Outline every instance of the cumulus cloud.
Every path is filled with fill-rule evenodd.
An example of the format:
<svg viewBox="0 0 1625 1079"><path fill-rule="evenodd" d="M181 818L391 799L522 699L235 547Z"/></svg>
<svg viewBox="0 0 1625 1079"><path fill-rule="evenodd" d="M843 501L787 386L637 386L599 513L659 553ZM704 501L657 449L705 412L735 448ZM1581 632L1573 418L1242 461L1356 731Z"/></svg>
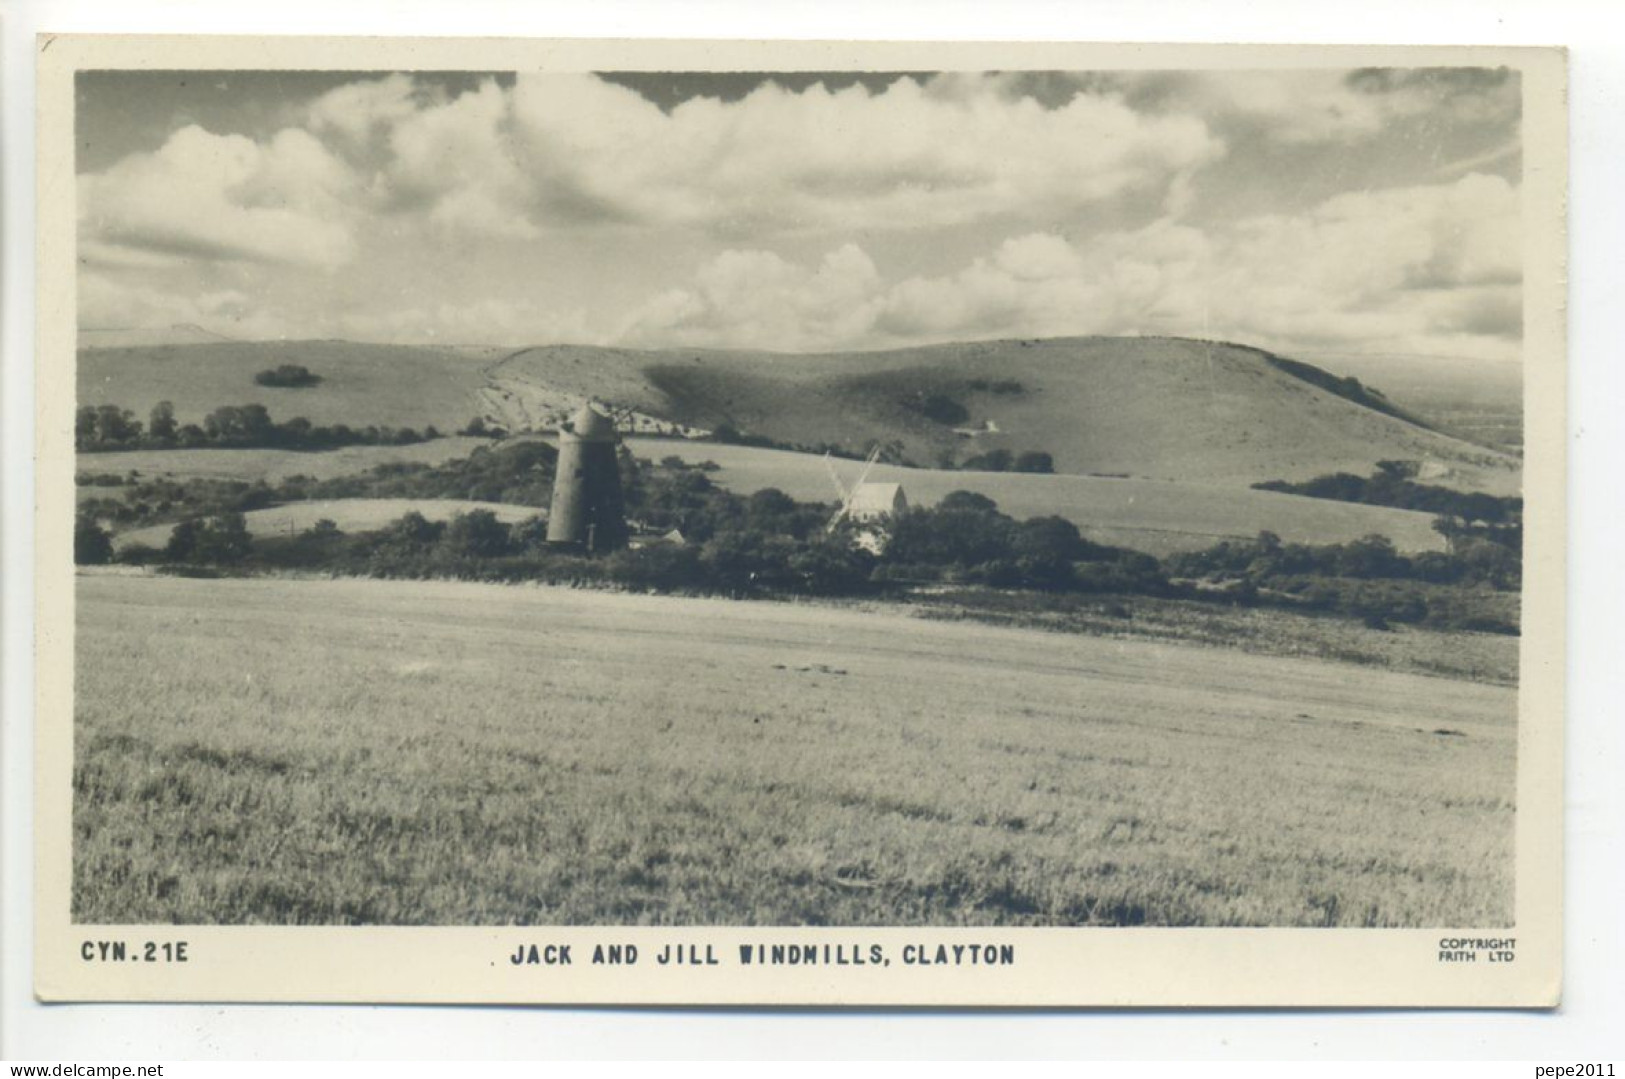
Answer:
<svg viewBox="0 0 1625 1079"><path fill-rule="evenodd" d="M816 81L789 88L769 79L735 100L695 97L661 108L627 87L590 75L519 76L510 87L491 80L457 94L406 74L356 80L284 113L295 126L253 137L182 127L161 146L79 178L82 325L125 326L194 322L241 336L283 336L303 297L292 332L379 340L592 341L811 349L865 347L959 337L1085 333L1209 333L1297 351L1324 346L1515 353L1521 333L1518 189L1501 178L1458 172L1516 152L1517 77L1501 71L1376 71L960 74L831 88ZM1206 182L1222 183L1227 143L1258 149L1260 138L1336 154L1400 119L1427 115L1463 124L1505 124L1510 140L1447 166L1432 184L1346 193L1309 207L1197 226L1183 211ZM602 295L564 281L564 299L535 294L581 244L585 277ZM962 252L939 268L901 275L881 271L936 250ZM457 283L442 292L424 284L430 273ZM321 274L349 267L342 290Z"/></svg>
<svg viewBox="0 0 1625 1079"><path fill-rule="evenodd" d="M305 111L309 129L320 136L333 137L354 151L365 151L375 139L386 136L393 126L412 117L425 101L410 75L393 73L378 79L366 79L340 86L318 97Z"/></svg>
<svg viewBox="0 0 1625 1079"><path fill-rule="evenodd" d="M81 272L77 286L78 325L85 329L122 329L198 325L225 335L254 339L267 339L288 336L292 328L288 322L264 310L249 294L234 288L187 290L168 289L92 269Z"/></svg>
<svg viewBox="0 0 1625 1079"><path fill-rule="evenodd" d="M482 237L533 238L539 233L529 218L533 179L522 172L512 150L510 103L506 92L489 80L477 90L397 118L388 130L388 164L375 183L375 191L398 209L423 209L430 228Z"/></svg>
<svg viewBox="0 0 1625 1079"><path fill-rule="evenodd" d="M816 265L804 266L763 250L727 250L699 270L692 287L665 291L636 311L618 335L623 342L650 346L687 345L761 347L767 342L777 349L803 351L839 347L872 335L883 287L880 276L869 256L854 244L848 244L826 254Z"/></svg>
<svg viewBox="0 0 1625 1079"><path fill-rule="evenodd" d="M409 344L521 344L537 342L606 343L601 333L591 328L580 310L558 311L533 301L489 297L470 301L427 304L346 313L332 322L332 335L346 339Z"/></svg>
<svg viewBox="0 0 1625 1079"><path fill-rule="evenodd" d="M1299 352L1334 346L1416 351L1467 350L1498 358L1517 354L1520 332L1518 190L1500 178L1472 175L1450 184L1341 195L1299 215L1266 215L1205 231L1164 218L1137 230L1110 232L1076 244L1050 232L1013 237L953 274L883 282L861 250L848 244L815 267L803 267L765 251L731 251L700 270L693 286L664 293L634 315L623 337L641 344L764 345L791 349L861 347L972 336L1161 333L1220 336Z"/></svg>
<svg viewBox="0 0 1625 1079"><path fill-rule="evenodd" d="M1224 150L1200 122L1184 116L1146 117L1114 97L1077 96L1061 108L1045 108L1030 98L1008 99L992 77L960 76L947 87L902 78L876 94L859 85L832 92L819 83L794 93L769 81L736 103L696 97L665 114L624 88L588 79L547 78L524 80L515 88L516 126L532 156L552 162L551 181L580 203L629 218L740 233L944 226L1002 215L1054 218L1128 190L1160 186L1215 159Z"/></svg>
<svg viewBox="0 0 1625 1079"><path fill-rule="evenodd" d="M1106 84L1117 88L1134 106L1153 111L1168 110L1201 117L1221 129L1245 128L1270 141L1287 144L1351 143L1377 134L1399 119L1429 115L1449 124L1515 124L1520 112L1520 82L1514 73L1500 69L1461 68L1328 70L1324 69L1204 72L1151 72L1111 77ZM1099 77L1088 77L1088 85L1099 85Z"/></svg>
<svg viewBox="0 0 1625 1079"><path fill-rule="evenodd" d="M215 135L194 125L177 130L157 152L129 155L103 172L79 177L79 236L88 251L116 258L115 249L174 259L239 260L332 268L351 258L355 247L345 211L355 184L353 173L312 135L300 129L287 128L263 144L239 135Z"/></svg>
<svg viewBox="0 0 1625 1079"><path fill-rule="evenodd" d="M399 206L426 205L437 225L529 235L542 228L616 223L690 228L727 236L806 232L836 226L847 229L928 227L966 223L997 215L1051 218L1134 189L1171 185L1224 153L1201 121L1182 115L1143 116L1116 96L1079 94L1056 108L1006 93L999 76L963 75L919 82L904 77L875 93L860 84L832 91L819 82L793 91L769 80L738 101L696 97L664 111L631 89L589 75L522 75L510 90L490 83L450 100L427 100L400 76L339 88L311 104L311 129L352 146L386 144L386 158L374 178L374 193Z"/></svg>

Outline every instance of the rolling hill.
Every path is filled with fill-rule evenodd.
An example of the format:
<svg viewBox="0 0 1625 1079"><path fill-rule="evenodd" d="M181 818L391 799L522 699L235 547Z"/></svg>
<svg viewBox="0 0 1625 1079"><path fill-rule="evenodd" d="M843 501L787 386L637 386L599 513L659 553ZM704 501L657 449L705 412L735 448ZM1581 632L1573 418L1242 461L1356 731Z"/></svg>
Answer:
<svg viewBox="0 0 1625 1079"><path fill-rule="evenodd" d="M318 423L460 426L477 413L514 430L542 428L589 396L652 421L711 431L723 425L780 443L860 450L873 441L887 442L916 464L959 463L993 449L1051 453L1056 471L1240 487L1268 479L1298 480L1333 471L1367 472L1384 458L1425 461L1431 482L1501 494L1520 489L1519 457L1445 434L1357 382L1247 347L1174 338L1069 338L962 343L865 353L783 354L756 351L640 350L556 345L511 353L326 342L216 343L83 350L78 360L81 403L118 403L143 415L158 399L172 400L184 423L219 405L260 401L279 419L301 414ZM269 389L253 385L253 373L282 362L302 363L324 379L311 389Z"/></svg>
<svg viewBox="0 0 1625 1079"><path fill-rule="evenodd" d="M1361 385L1251 348L1181 339L1077 338L949 344L884 352L806 355L695 351L644 352L562 346L522 351L492 367L492 376L518 391L587 395L705 429L723 424L782 443L860 447L872 440L899 442L904 456L924 466L996 450L1050 452L1058 472L1239 485L1275 478L1300 479L1338 470L1365 472L1382 459L1427 460L1438 482L1508 494L1520 486L1517 457L1437 432Z"/></svg>
<svg viewBox="0 0 1625 1079"><path fill-rule="evenodd" d="M218 406L261 403L278 422L301 415L318 425L421 427L432 424L445 433L462 428L477 413L476 394L485 384L488 359L459 350L351 343L342 341L216 342L80 349L77 380L79 405L115 404L132 410L143 422L156 402L170 400L181 423L196 423ZM302 364L323 381L310 388L277 388L255 384L255 373L284 364Z"/></svg>
<svg viewBox="0 0 1625 1079"><path fill-rule="evenodd" d="M163 327L82 329L78 331L78 345L82 349L141 347L203 343L212 344L230 341L231 338L206 330L194 324L186 323Z"/></svg>

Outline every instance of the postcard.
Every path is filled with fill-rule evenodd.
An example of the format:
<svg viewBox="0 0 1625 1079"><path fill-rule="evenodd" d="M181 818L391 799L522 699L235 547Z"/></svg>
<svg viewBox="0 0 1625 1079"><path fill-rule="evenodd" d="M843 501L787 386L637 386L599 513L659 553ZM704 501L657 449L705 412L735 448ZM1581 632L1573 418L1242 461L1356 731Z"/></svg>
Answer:
<svg viewBox="0 0 1625 1079"><path fill-rule="evenodd" d="M991 1006L1554 1006L1560 997L1565 497L1565 54L1527 48L57 36L39 40L36 992L44 1000Z"/></svg>

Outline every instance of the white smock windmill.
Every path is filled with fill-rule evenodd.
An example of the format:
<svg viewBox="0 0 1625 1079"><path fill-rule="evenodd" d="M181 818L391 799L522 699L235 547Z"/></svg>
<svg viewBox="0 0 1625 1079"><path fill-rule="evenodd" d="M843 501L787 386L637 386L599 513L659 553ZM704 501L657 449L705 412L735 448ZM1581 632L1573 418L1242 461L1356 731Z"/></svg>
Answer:
<svg viewBox="0 0 1625 1079"><path fill-rule="evenodd" d="M853 543L878 555L889 542L888 524L907 512L908 504L900 484L866 482L880 455L880 448L876 446L870 453L856 482L849 487L842 481L829 454L825 454L825 464L838 498L838 507L828 524L828 530L834 533L844 520L851 520L859 526L853 535Z"/></svg>
<svg viewBox="0 0 1625 1079"><path fill-rule="evenodd" d="M843 482L828 451L824 456L824 463L837 496L838 508L829 521L827 527L828 531L834 532L842 521L852 515L854 502L878 459L881 449L877 446L871 450L855 483L849 488Z"/></svg>

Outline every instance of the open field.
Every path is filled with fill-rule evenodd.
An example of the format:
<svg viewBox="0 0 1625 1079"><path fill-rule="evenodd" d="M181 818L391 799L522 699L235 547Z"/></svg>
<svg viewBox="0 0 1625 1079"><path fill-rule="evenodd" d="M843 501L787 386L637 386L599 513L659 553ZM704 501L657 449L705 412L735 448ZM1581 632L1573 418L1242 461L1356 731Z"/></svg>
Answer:
<svg viewBox="0 0 1625 1079"><path fill-rule="evenodd" d="M1159 555L1204 548L1225 539L1254 539L1262 529L1273 531L1289 542L1320 543L1346 542L1373 533L1387 535L1402 551L1444 550L1444 538L1432 529L1430 514L1247 489L1168 481L903 468L878 464L869 474L872 481L901 483L912 506L931 505L954 490L972 490L994 499L1002 511L1017 518L1056 514L1071 520L1089 539ZM797 500L828 501L835 497L825 464L820 456L778 450L675 440L630 438L626 441L636 455L657 461L672 455L691 463L712 461L722 467L711 478L725 488L743 494L774 486ZM836 460L835 467L850 484L863 468L859 462Z"/></svg>
<svg viewBox="0 0 1625 1079"><path fill-rule="evenodd" d="M248 531L254 536L305 531L323 519L332 520L342 532L379 530L410 512L417 512L429 520L442 521L477 510L489 510L504 522L510 524L538 515L538 510L532 507L466 500L404 499L342 499L294 502L244 514ZM115 549L121 550L135 544L162 548L175 528L173 522L120 533L114 536Z"/></svg>
<svg viewBox="0 0 1625 1079"><path fill-rule="evenodd" d="M452 583L258 580L199 581L87 574L78 577L74 912L78 922L860 924L1506 925L1510 922L1516 692L1511 688L1210 648L942 622L811 604L744 603Z"/></svg>
<svg viewBox="0 0 1625 1079"><path fill-rule="evenodd" d="M164 449L77 454L76 467L78 473L126 475L134 470L144 479L167 478L176 480L207 479L277 482L301 474L319 480L364 473L384 464L418 463L432 466L470 455L476 447L492 445L488 439L452 436L401 446L355 446L319 451L303 451L272 449Z"/></svg>
<svg viewBox="0 0 1625 1079"><path fill-rule="evenodd" d="M1402 551L1443 550L1444 542L1427 514L1263 491L1178 482L1097 477L915 469L877 465L870 479L902 483L912 505L931 505L953 490L974 490L994 499L1003 511L1018 518L1055 514L1071 519L1089 539L1159 555L1203 548L1224 539L1250 539L1266 528L1289 542L1322 543L1345 542L1373 533L1389 536ZM76 465L81 473L140 474L142 478L264 480L274 483L297 474L322 479L361 473L386 463L411 462L435 465L466 456L487 439L445 438L408 446L356 447L320 452L255 449L159 450L79 454ZM722 467L712 478L726 489L743 494L774 486L800 501L830 501L834 496L823 459L817 455L704 442L633 437L625 441L636 455L655 461L673 455L693 464L710 460ZM117 496L118 487L81 486L79 500ZM835 468L851 483L862 468L856 461L834 460ZM328 511L341 527L359 529L370 516L356 507L350 526ZM153 542L131 536L123 542Z"/></svg>
<svg viewBox="0 0 1625 1079"><path fill-rule="evenodd" d="M1356 619L1274 607L1229 606L1216 603L1144 596L1122 597L1011 592L982 588L946 588L915 591L904 599L905 608L925 618L956 620L1113 638L1145 639L1182 644L1196 644L1273 656L1316 658L1507 686L1517 685L1521 639L1508 634L1427 628L1399 623L1377 630ZM1517 596L1504 595L1505 607L1496 614L1504 621L1515 624L1519 617Z"/></svg>

